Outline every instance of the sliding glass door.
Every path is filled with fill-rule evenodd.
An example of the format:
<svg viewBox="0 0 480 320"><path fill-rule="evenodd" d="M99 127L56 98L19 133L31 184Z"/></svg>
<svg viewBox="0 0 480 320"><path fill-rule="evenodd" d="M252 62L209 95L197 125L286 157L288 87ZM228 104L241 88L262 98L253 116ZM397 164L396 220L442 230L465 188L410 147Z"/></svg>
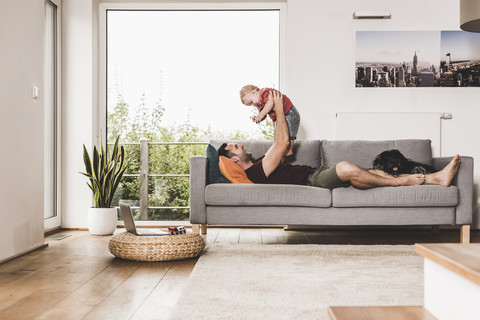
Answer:
<svg viewBox="0 0 480 320"><path fill-rule="evenodd" d="M44 50L44 220L44 225L45 231L59 227L61 223L59 211L59 183L60 179L59 170L59 140L60 92L60 79L59 38L60 14L59 1L51 0L45 0L45 27Z"/></svg>

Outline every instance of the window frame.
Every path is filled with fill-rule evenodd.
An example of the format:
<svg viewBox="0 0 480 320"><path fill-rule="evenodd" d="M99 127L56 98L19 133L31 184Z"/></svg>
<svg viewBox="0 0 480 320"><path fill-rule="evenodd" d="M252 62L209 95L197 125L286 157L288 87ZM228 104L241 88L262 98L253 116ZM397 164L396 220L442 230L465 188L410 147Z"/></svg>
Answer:
<svg viewBox="0 0 480 320"><path fill-rule="evenodd" d="M265 10L279 10L279 91L287 91L286 84L287 75L286 68L286 3L279 2L277 3L271 3L100 3L98 20L99 26L99 80L98 84L99 88L98 119L98 132L94 132L94 136L100 137L106 146L107 138L107 12L111 10L133 10L170 11L233 11L237 10L241 11L252 10L250 11ZM180 221L141 221L141 225L151 226L167 225L184 224ZM122 225L121 221L118 225Z"/></svg>

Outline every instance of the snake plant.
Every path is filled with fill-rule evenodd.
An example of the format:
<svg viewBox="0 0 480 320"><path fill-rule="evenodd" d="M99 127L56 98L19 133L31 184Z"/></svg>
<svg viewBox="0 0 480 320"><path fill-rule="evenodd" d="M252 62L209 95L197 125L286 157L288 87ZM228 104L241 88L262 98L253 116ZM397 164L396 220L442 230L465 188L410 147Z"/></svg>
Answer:
<svg viewBox="0 0 480 320"><path fill-rule="evenodd" d="M98 150L95 145L93 151L93 158L91 158L84 144L83 147L83 156L86 172L80 172L89 179L88 185L93 192L94 206L96 208L109 208L116 190L126 169L125 154L124 146L119 146L119 136L117 136L112 152L111 157L107 157L100 138L100 147Z"/></svg>

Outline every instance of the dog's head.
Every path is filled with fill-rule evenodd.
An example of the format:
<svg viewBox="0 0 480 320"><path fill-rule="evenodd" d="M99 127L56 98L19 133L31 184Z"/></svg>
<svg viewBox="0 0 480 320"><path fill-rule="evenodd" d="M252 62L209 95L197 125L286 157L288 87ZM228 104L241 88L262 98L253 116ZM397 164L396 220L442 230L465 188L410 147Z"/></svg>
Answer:
<svg viewBox="0 0 480 320"><path fill-rule="evenodd" d="M403 168L408 160L407 160L399 150L388 150L381 153L373 160L372 164L374 169L378 169L397 177L398 174L403 172Z"/></svg>

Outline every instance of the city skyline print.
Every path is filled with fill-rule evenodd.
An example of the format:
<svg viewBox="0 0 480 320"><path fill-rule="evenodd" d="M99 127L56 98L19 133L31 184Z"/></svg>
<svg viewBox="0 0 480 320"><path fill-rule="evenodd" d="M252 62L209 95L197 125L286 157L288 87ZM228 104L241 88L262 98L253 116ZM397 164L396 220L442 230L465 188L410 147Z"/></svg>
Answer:
<svg viewBox="0 0 480 320"><path fill-rule="evenodd" d="M355 87L480 87L480 34L461 31L356 31L356 40Z"/></svg>

